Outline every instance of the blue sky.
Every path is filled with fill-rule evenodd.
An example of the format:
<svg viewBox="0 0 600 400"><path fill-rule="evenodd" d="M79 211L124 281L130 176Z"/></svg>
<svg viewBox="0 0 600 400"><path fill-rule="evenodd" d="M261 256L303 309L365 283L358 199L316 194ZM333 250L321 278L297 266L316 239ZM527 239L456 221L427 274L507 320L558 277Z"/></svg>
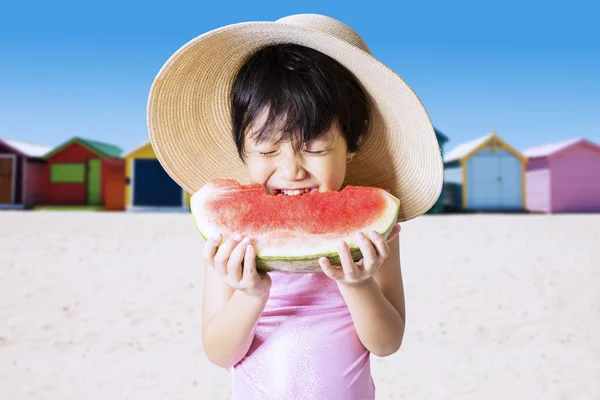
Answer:
<svg viewBox="0 0 600 400"><path fill-rule="evenodd" d="M252 20L274 20L290 14L310 12L326 14L345 22L361 34L375 55L402 76L421 98L437 128L451 138L448 148L488 133L494 127L500 136L520 150L530 146L576 137L585 137L600 144L600 27L594 16L600 10L591 2L572 1L559 3L548 1L461 2L393 1L329 2L319 1L281 2L217 1L120 2L109 0L101 2L3 2L0 18L0 136L56 146L74 135L114 143L128 150L147 140L146 105L150 85L164 62L182 45L196 36L223 25Z"/></svg>

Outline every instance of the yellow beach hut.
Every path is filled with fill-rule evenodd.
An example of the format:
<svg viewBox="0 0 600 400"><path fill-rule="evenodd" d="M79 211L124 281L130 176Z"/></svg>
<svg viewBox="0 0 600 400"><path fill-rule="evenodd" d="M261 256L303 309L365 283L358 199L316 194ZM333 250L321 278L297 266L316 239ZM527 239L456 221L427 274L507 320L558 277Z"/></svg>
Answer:
<svg viewBox="0 0 600 400"><path fill-rule="evenodd" d="M149 141L124 154L126 175L125 182L125 199L126 209L133 211L156 210L189 210L190 195L186 192L174 181L170 177L160 165Z"/></svg>
<svg viewBox="0 0 600 400"><path fill-rule="evenodd" d="M493 132L493 133L469 142L463 143L447 153L444 158L445 178L444 191L445 205L451 209L457 209L477 211L523 211L525 207L525 170L527 158Z"/></svg>

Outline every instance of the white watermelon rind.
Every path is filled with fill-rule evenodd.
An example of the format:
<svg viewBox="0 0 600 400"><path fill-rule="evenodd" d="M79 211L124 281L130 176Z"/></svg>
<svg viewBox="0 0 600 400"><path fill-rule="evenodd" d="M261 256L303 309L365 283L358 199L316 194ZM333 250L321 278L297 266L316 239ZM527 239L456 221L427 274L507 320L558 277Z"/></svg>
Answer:
<svg viewBox="0 0 600 400"><path fill-rule="evenodd" d="M352 232L345 238L339 238L335 241L329 241L329 244L321 247L326 247L326 251L319 252L301 255L265 255L265 251L258 250L255 262L257 270L261 272L271 272L276 271L290 273L310 273L322 271L317 261L322 257L328 258L332 265L341 266L340 258L337 249L337 241L344 240L348 243L353 260L357 261L362 258L362 254L359 248L354 241L354 234L361 231L367 235L374 230L382 235L385 240L388 237L392 230L399 214L400 202L396 197L384 191L381 192L386 195L388 204L386 211L378 219L376 223L356 231ZM195 225L206 242L211 234L207 235L202 231L194 213L194 206L190 208ZM191 205L194 204L196 194L192 196ZM372 225L379 225L379 229L373 229ZM228 237L224 237L223 241L228 239ZM321 241L321 243L328 241Z"/></svg>

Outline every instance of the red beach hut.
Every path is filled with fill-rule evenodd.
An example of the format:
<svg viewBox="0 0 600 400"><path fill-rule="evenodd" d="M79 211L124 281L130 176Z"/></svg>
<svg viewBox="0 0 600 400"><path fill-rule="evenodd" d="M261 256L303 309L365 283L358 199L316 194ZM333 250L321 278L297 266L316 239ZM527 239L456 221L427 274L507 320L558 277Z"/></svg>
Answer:
<svg viewBox="0 0 600 400"><path fill-rule="evenodd" d="M523 152L528 159L526 171L527 193L527 205L529 210L549 213L572 212L600 212L600 145L581 138L566 141L539 146L528 149Z"/></svg>
<svg viewBox="0 0 600 400"><path fill-rule="evenodd" d="M112 210L124 210L124 193L124 161L121 157L122 150L118 146L91 140L75 137L54 149L44 157L47 162L45 205L72 206L99 206ZM119 199L117 203L112 200Z"/></svg>
<svg viewBox="0 0 600 400"><path fill-rule="evenodd" d="M47 152L51 150L51 146L46 146L8 139L0 139L0 208L29 208L43 201L43 186L45 175L45 164L42 158Z"/></svg>

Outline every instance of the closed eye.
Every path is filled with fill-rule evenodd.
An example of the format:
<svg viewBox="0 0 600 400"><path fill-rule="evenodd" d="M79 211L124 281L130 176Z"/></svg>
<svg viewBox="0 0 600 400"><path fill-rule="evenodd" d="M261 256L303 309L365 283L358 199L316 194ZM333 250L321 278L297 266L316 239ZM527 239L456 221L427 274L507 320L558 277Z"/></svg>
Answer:
<svg viewBox="0 0 600 400"><path fill-rule="evenodd" d="M305 150L305 152L311 155L321 155L326 152L325 150L317 151L311 151Z"/></svg>
<svg viewBox="0 0 600 400"><path fill-rule="evenodd" d="M261 156L265 157L269 157L274 156L277 151L271 151L269 152L258 152Z"/></svg>

